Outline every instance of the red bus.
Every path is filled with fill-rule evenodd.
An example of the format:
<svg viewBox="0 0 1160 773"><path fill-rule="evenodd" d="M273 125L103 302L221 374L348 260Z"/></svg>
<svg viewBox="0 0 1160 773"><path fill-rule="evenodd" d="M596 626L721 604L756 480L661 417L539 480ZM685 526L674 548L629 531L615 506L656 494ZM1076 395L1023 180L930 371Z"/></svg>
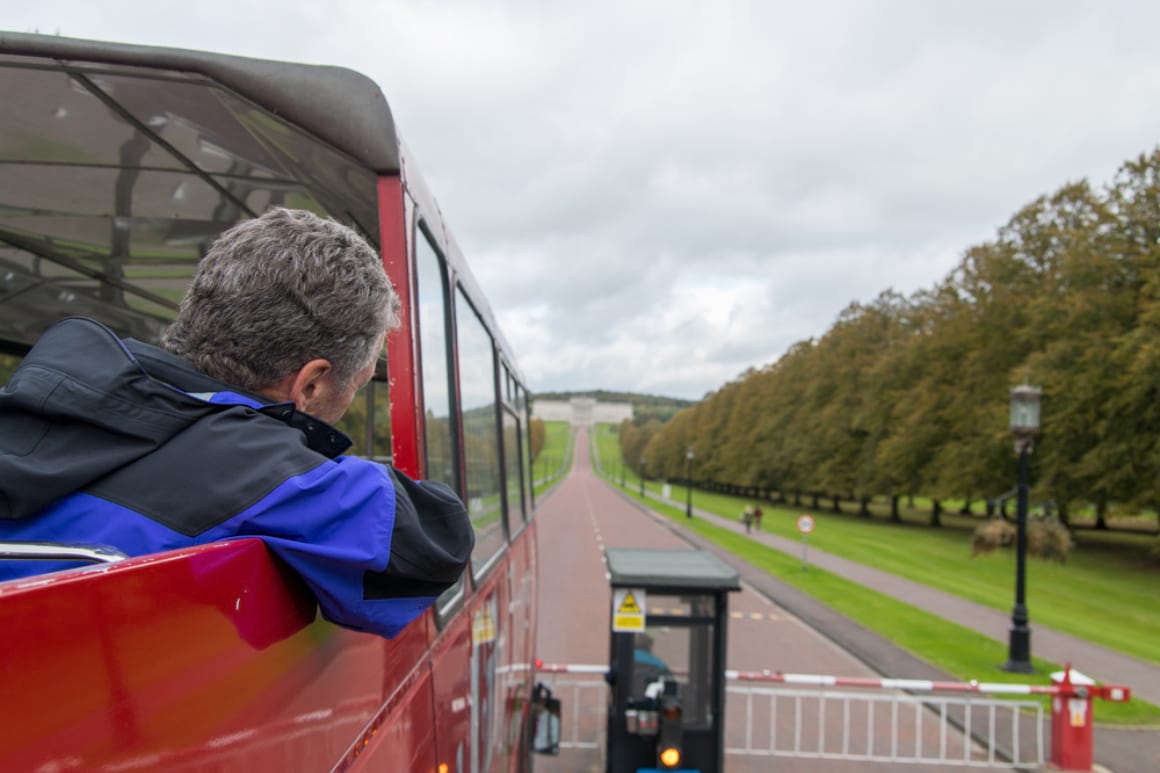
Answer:
<svg viewBox="0 0 1160 773"><path fill-rule="evenodd" d="M50 323L67 316L93 317L122 335L153 342L170 320L201 255L220 232L275 205L308 209L351 225L377 247L403 303L403 327L389 338L384 362L343 420L356 454L391 462L411 476L446 481L467 501L477 538L470 567L457 586L392 641L339 628L319 618L314 600L258 540L240 540L78 568L0 584L0 770L268 770L511 771L525 768L537 590L527 390L508 343L396 129L384 95L370 79L345 69L248 59L209 53L0 32L0 386ZM5 556L65 547L0 545Z"/></svg>

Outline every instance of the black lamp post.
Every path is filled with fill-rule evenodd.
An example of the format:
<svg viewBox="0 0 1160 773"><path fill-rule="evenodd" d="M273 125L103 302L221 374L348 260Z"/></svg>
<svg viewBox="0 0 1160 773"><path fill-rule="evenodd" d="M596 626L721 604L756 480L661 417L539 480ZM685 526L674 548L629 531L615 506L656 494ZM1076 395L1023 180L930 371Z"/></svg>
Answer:
<svg viewBox="0 0 1160 773"><path fill-rule="evenodd" d="M691 446L687 448L686 455L687 464L686 475L687 496L686 507L686 518L692 518L691 499L691 467L694 456L694 452Z"/></svg>
<svg viewBox="0 0 1160 773"><path fill-rule="evenodd" d="M1012 614L1012 625L1010 629L1008 661L1002 666L1005 671L1021 673L1034 673L1031 663L1029 617L1025 602L1025 572L1027 541L1026 534L1028 503L1028 457L1032 449L1033 440L1040 428L1040 401L1042 392L1040 388L1024 384L1010 390L1010 428L1015 437L1015 449L1018 455L1016 596Z"/></svg>
<svg viewBox="0 0 1160 773"><path fill-rule="evenodd" d="M645 473L646 457L642 455L640 459L640 495L643 499L644 495L644 479Z"/></svg>

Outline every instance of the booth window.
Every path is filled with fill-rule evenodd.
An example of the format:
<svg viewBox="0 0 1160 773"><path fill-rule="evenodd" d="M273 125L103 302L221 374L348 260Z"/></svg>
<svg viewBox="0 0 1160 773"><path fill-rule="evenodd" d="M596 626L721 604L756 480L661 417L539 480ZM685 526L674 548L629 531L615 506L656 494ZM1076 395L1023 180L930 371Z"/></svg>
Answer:
<svg viewBox="0 0 1160 773"><path fill-rule="evenodd" d="M712 695L708 693L716 682L713 672L714 650L713 599L709 596L668 596L654 593L649 595L649 621L644 634L635 634L633 663L633 691L641 693L648 682L663 675L675 677L679 683L683 710L682 725L688 728L708 728L712 722Z"/></svg>

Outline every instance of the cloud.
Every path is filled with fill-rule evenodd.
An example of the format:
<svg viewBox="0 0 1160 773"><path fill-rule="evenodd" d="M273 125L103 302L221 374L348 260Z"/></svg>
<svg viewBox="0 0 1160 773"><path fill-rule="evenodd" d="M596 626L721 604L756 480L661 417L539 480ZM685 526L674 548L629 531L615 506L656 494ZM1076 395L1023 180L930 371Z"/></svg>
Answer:
<svg viewBox="0 0 1160 773"><path fill-rule="evenodd" d="M188 4L87 3L47 0L8 9L8 26L77 35L346 66L366 73L382 85L405 137L500 320L534 391L602 387L697 398L751 367L771 362L798 340L820 336L850 301L869 301L887 287L906 293L929 287L950 271L968 246L989 238L1019 207L1071 180L1108 181L1121 162L1155 146L1160 107L1139 85L1160 81L1160 57L1153 42L1160 6L1142 2L1117 4L1115 12L1085 2L934 3L911 0L788 4L738 0L710 5L679 2L495 3L283 2L275 15L259 0Z"/></svg>

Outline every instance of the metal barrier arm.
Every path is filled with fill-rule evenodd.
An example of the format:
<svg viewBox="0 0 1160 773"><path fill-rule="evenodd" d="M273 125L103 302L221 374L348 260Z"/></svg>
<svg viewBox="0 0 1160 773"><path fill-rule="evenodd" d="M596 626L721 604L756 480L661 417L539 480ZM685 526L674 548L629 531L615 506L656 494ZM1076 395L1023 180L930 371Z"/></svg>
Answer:
<svg viewBox="0 0 1160 773"><path fill-rule="evenodd" d="M129 556L111 547L100 545L87 545L71 543L37 542L0 542L0 560L59 560L83 562L98 564L107 563L115 563L128 558Z"/></svg>
<svg viewBox="0 0 1160 773"><path fill-rule="evenodd" d="M975 680L964 682L885 678L881 679L846 677L812 674L798 674L766 671L756 672L725 670L727 680L815 686L820 687L841 687L895 689L913 692L963 692L1008 695L1056 695L1064 697L1097 697L1110 702L1128 702L1132 691L1126 686L1073 684L1070 679L1071 670L1070 663L1065 669L1066 676L1061 683L1049 685L1034 685L979 682ZM547 664L536 661L536 671L546 673L605 674L609 667L601 664Z"/></svg>
<svg viewBox="0 0 1160 773"><path fill-rule="evenodd" d="M906 679L880 679L844 677L810 674L790 674L779 672L745 672L730 670L725 671L726 678L732 680L817 686L822 687L834 686L904 690L911 692L965 692L989 694L1026 695L1058 695L1064 697L1096 697L1113 702L1125 702L1130 700L1131 691L1128 687L1111 685L1090 685L1072 684L1070 680L1070 665L1065 669L1068 676L1063 682L1051 685L1026 685L1002 683L958 682Z"/></svg>
<svg viewBox="0 0 1160 773"><path fill-rule="evenodd" d="M566 665L560 664L546 664L539 660L535 660L535 672L551 673L592 674L604 674L608 672L609 668L608 664L570 664Z"/></svg>

